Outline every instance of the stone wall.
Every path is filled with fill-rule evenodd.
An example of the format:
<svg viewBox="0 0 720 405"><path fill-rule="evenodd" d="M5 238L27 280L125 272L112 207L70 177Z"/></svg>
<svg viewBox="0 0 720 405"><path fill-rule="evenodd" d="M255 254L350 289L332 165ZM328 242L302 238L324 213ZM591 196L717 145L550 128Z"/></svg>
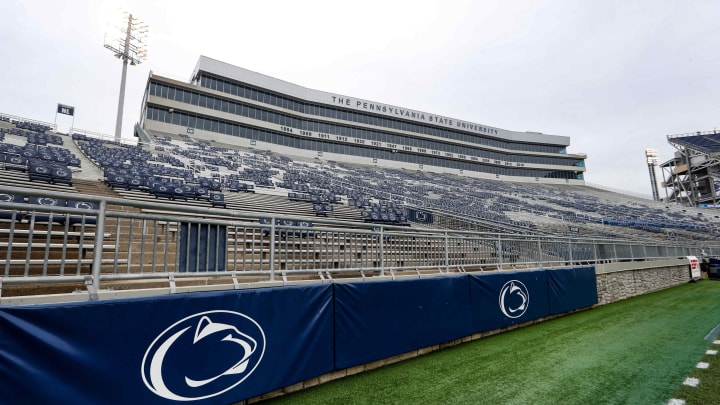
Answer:
<svg viewBox="0 0 720 405"><path fill-rule="evenodd" d="M682 284L690 281L689 265L686 259L675 259L652 262L633 262L605 264L596 266L596 271L598 298L598 305L602 305Z"/></svg>

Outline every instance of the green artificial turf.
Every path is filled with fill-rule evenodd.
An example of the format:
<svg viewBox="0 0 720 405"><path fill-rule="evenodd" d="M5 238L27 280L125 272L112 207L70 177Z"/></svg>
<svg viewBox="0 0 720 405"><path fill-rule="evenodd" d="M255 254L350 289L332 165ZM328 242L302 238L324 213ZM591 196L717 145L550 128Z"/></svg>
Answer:
<svg viewBox="0 0 720 405"><path fill-rule="evenodd" d="M599 404L659 404L667 402L704 355L709 343L703 339L720 321L720 282L703 281L679 286L467 343L392 365L266 401L273 404Z"/></svg>
<svg viewBox="0 0 720 405"><path fill-rule="evenodd" d="M706 369L701 369L695 368L688 375L688 377L699 379L699 385L696 387L682 385L672 396L672 398L685 400L686 405L703 405L720 404L720 354L706 355L700 361L709 363L710 367ZM716 350L720 350L720 344L708 344L708 349Z"/></svg>

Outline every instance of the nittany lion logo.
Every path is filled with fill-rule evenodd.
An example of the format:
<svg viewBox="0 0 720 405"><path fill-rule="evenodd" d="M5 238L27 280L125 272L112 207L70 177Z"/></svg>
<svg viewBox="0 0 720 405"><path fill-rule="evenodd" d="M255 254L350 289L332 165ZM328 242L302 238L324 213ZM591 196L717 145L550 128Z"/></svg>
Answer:
<svg viewBox="0 0 720 405"><path fill-rule="evenodd" d="M525 313L529 305L529 300L530 298L528 289L523 283L517 280L511 280L504 284L499 295L499 306L504 315L510 318L519 318Z"/></svg>
<svg viewBox="0 0 720 405"><path fill-rule="evenodd" d="M143 380L148 389L159 396L170 400L187 401L206 399L223 393L237 386L252 374L262 360L265 348L265 335L259 324L250 317L237 312L218 310L199 313L186 317L167 328L151 343L143 358L141 370Z"/></svg>

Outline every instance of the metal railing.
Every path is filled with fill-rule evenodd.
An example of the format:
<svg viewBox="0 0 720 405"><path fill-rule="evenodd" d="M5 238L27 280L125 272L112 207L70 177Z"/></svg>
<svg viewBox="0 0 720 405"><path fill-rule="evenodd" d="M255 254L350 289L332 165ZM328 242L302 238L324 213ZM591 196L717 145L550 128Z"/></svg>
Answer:
<svg viewBox="0 0 720 405"><path fill-rule="evenodd" d="M57 129L57 125L53 123L46 122L13 115L2 113L0 113L0 120L9 122L13 124L22 123L22 122L43 125L51 128L51 130L56 131Z"/></svg>
<svg viewBox="0 0 720 405"><path fill-rule="evenodd" d="M401 271L413 274L482 270L504 270L674 258L690 255L700 256L702 248L710 256L720 256L720 244L713 246L659 242L487 233L418 227L401 227L318 218L262 214L210 207L208 203L184 204L141 201L1 186L0 193L90 202L97 204L97 208L83 209L23 203L0 202L0 285L45 284L56 282L85 282L97 289L111 282L146 279L232 277L233 283L342 277L394 276Z"/></svg>

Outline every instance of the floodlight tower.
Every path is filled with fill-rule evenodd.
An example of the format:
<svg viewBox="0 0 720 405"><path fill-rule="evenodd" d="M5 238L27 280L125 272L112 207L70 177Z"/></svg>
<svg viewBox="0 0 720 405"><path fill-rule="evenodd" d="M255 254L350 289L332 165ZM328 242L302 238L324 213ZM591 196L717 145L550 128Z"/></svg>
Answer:
<svg viewBox="0 0 720 405"><path fill-rule="evenodd" d="M657 201L659 200L659 195L656 176L655 170L655 166L658 164L659 152L657 149L646 149L645 151L649 172L651 182L651 186L654 200Z"/></svg>
<svg viewBox="0 0 720 405"><path fill-rule="evenodd" d="M115 134L115 140L120 141L121 135L125 89L128 61L132 67L147 59L147 42L149 26L136 18L130 13L124 12L120 20L121 24L115 28L114 32L106 33L104 47L112 51L115 57L123 61L123 65L120 88Z"/></svg>

